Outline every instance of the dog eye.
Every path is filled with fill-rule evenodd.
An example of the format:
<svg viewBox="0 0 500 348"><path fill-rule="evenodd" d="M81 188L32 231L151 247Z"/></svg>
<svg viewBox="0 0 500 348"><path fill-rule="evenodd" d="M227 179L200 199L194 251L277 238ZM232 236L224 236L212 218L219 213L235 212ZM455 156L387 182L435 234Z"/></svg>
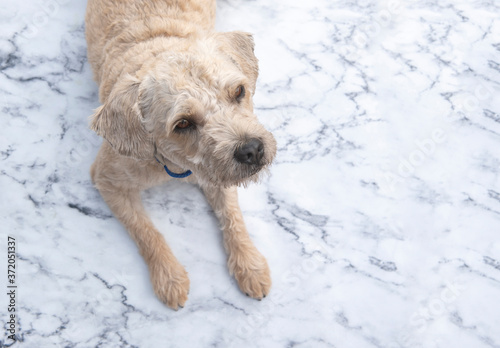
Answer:
<svg viewBox="0 0 500 348"><path fill-rule="evenodd" d="M176 124L175 129L178 130L185 130L189 128L193 127L193 124L189 121L185 119L182 119Z"/></svg>
<svg viewBox="0 0 500 348"><path fill-rule="evenodd" d="M235 98L238 102L242 100L245 95L245 89L243 85L239 85L235 91Z"/></svg>

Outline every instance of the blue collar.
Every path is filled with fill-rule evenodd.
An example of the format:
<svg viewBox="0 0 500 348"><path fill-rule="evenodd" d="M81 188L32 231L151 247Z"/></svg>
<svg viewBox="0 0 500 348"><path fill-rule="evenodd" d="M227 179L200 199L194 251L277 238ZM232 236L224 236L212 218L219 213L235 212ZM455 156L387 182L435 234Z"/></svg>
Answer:
<svg viewBox="0 0 500 348"><path fill-rule="evenodd" d="M168 175L174 178L184 178L192 174L192 171L188 170L186 172L178 174L173 172L169 170L167 166L161 163L156 156L154 156L157 162L163 165L163 166L165 170Z"/></svg>

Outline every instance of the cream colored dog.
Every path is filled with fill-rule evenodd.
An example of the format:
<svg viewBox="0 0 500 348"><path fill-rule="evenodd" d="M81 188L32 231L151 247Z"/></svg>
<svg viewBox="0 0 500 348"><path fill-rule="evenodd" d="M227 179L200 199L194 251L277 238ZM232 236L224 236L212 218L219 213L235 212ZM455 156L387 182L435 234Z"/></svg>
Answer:
<svg viewBox="0 0 500 348"><path fill-rule="evenodd" d="M254 93L258 71L257 60L253 52L253 40L250 34L239 32L218 33L214 32L215 0L89 0L86 15L86 36L88 44L88 57L99 85L99 96L103 105L95 111L90 127L107 140L103 144L91 169L92 180L115 215L124 225L136 243L148 266L154 290L160 300L175 309L184 306L190 288L187 274L147 215L141 203L140 192L150 187L171 180L171 175L200 185L220 222L228 255L228 266L243 292L256 299L264 298L272 285L267 261L254 246L248 235L238 203L236 186L258 180L259 175L272 161L276 152L276 143L273 137L258 121L253 112L252 97Z"/></svg>

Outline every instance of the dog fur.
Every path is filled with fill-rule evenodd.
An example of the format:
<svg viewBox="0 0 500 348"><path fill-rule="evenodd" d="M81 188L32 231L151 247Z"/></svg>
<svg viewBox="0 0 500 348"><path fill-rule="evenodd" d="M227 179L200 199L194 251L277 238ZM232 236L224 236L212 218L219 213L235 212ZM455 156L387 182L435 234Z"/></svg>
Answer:
<svg viewBox="0 0 500 348"><path fill-rule="evenodd" d="M186 271L173 254L162 235L153 224L144 209L139 192L171 179L163 169L163 163L171 170L178 173L191 170L194 174L182 180L199 184L220 222L224 245L228 255L228 267L244 293L256 299L265 297L271 286L270 271L266 260L255 247L248 235L238 203L236 186L257 180L271 163L276 153L276 140L258 121L253 112L253 97L258 71L252 35L242 32L219 33L214 31L215 13L215 0L88 0L86 17L86 37L88 45L88 58L99 86L99 96L102 104L92 117L91 128L105 139L91 168L92 180L106 202L134 240L148 266L154 291L160 300L173 309L183 307L188 297L189 279ZM261 158L251 163L241 163L235 159L235 153L252 139L257 139L263 144L259 149ZM187 131L182 129L183 119L190 125Z"/></svg>

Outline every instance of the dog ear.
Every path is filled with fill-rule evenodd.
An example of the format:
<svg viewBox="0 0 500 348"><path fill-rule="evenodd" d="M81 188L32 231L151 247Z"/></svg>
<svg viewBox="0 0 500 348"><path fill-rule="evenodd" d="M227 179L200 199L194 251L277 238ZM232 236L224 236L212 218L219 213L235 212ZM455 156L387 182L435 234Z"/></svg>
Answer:
<svg viewBox="0 0 500 348"><path fill-rule="evenodd" d="M108 141L111 145L119 154L136 158L153 158L154 152L152 137L145 129L143 116L138 106L140 79L127 75L117 82L104 104L95 110L95 114L92 116L90 128Z"/></svg>
<svg viewBox="0 0 500 348"><path fill-rule="evenodd" d="M254 51L254 43L253 36L249 33L237 31L232 32L218 33L218 40L220 48L225 54L229 55L232 60L249 79L251 84L252 93L255 93L255 87L258 74L258 60L255 56Z"/></svg>

